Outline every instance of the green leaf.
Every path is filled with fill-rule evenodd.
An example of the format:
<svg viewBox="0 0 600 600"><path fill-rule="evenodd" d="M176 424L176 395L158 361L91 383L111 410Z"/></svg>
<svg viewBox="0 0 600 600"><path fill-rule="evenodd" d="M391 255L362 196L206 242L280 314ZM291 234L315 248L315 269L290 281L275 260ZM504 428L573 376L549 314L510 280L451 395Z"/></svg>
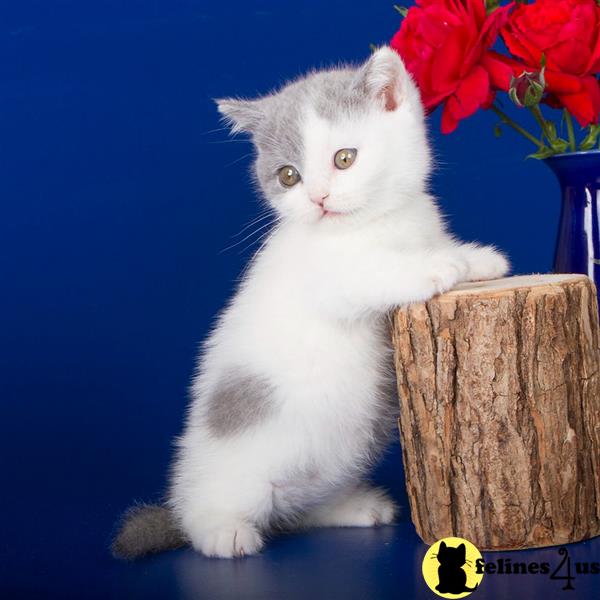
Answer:
<svg viewBox="0 0 600 600"><path fill-rule="evenodd" d="M496 124L496 125L494 129L494 133L497 138L500 138L502 135L502 129L500 124Z"/></svg>
<svg viewBox="0 0 600 600"><path fill-rule="evenodd" d="M497 9L499 8L500 4L500 0L485 0L485 4L486 12L488 16L492 13Z"/></svg>
<svg viewBox="0 0 600 600"><path fill-rule="evenodd" d="M594 141L590 141L586 139L582 141L579 147L579 150L584 151L586 151L594 149L596 145Z"/></svg>
<svg viewBox="0 0 600 600"><path fill-rule="evenodd" d="M552 149L545 147L533 154L528 155L527 158L542 160L554 155L555 153Z"/></svg>
<svg viewBox="0 0 600 600"><path fill-rule="evenodd" d="M582 141L579 147L580 150L585 151L593 149L595 147L599 137L600 137L600 125L591 125L586 136Z"/></svg>
<svg viewBox="0 0 600 600"><path fill-rule="evenodd" d="M557 153L562 153L566 152L569 147L569 143L565 140L563 139L557 138L550 141L552 149L553 150Z"/></svg>
<svg viewBox="0 0 600 600"><path fill-rule="evenodd" d="M399 13L400 13L402 17L406 17L409 9L403 6L398 5L394 5L394 9Z"/></svg>
<svg viewBox="0 0 600 600"><path fill-rule="evenodd" d="M551 142L557 139L557 130L555 125L552 121L546 120L546 128L547 134Z"/></svg>

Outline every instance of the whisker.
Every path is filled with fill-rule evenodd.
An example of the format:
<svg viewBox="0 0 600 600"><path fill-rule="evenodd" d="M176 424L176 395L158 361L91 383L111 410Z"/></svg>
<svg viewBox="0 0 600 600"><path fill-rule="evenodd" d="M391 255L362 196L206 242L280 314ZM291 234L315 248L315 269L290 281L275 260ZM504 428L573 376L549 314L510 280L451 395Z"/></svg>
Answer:
<svg viewBox="0 0 600 600"><path fill-rule="evenodd" d="M259 232L272 225L268 222L257 229L253 231L242 239L231 245L221 250L219 254L221 254L231 249L232 249L241 244L255 235Z"/></svg>
<svg viewBox="0 0 600 600"><path fill-rule="evenodd" d="M230 128L225 126L223 127L210 130L200 133L200 135L207 135L220 132L223 131L228 131L229 129Z"/></svg>
<svg viewBox="0 0 600 600"><path fill-rule="evenodd" d="M269 237L272 231L268 230L258 238L254 240L240 251L238 254L240 255L247 251L250 248L255 244L262 242L264 240L264 243L260 246L258 251L260 251L264 245L268 240L264 239Z"/></svg>
<svg viewBox="0 0 600 600"><path fill-rule="evenodd" d="M253 151L249 153L245 154L239 158L238 158L231 162L225 165L225 167L229 167L253 155Z"/></svg>
<svg viewBox="0 0 600 600"><path fill-rule="evenodd" d="M274 216L272 211L269 207L265 212L261 213L260 215L253 219L247 224L237 233L230 238L233 239L240 236L241 234L254 225L267 218L271 218Z"/></svg>
<svg viewBox="0 0 600 600"><path fill-rule="evenodd" d="M209 144L218 144L239 143L250 143L250 140L246 139L229 139L225 140L219 140L207 141L204 143Z"/></svg>
<svg viewBox="0 0 600 600"><path fill-rule="evenodd" d="M267 244L276 231L278 225L281 221L280 217L274 221L273 228L264 234L260 239L266 238L260 246L254 253L254 256L257 256L263 249ZM239 281L243 280L247 272L253 263L252 259L246 265L242 271L239 276ZM255 243L260 240L256 240L252 243Z"/></svg>

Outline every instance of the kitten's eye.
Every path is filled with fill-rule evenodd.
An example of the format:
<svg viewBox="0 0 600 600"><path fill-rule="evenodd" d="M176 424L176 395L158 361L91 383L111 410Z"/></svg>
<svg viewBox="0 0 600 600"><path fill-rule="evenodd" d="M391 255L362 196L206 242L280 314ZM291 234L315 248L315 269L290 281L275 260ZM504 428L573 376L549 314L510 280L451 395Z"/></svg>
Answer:
<svg viewBox="0 0 600 600"><path fill-rule="evenodd" d="M299 173L297 169L290 165L288 165L281 168L278 173L278 177L281 184L285 187L292 187L298 183L301 178Z"/></svg>
<svg viewBox="0 0 600 600"><path fill-rule="evenodd" d="M343 170L348 168L354 163L357 153L357 149L353 148L345 148L337 151L334 157L334 163L337 168Z"/></svg>

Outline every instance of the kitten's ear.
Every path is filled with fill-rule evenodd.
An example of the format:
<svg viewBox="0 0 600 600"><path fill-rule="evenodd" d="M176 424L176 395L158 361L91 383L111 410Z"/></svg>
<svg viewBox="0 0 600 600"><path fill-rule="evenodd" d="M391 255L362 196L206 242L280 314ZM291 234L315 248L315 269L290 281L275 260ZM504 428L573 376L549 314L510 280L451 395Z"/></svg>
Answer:
<svg viewBox="0 0 600 600"><path fill-rule="evenodd" d="M464 557L466 556L466 548L464 543L462 543L458 546L458 550L460 554Z"/></svg>
<svg viewBox="0 0 600 600"><path fill-rule="evenodd" d="M387 111L393 111L401 104L405 97L410 78L399 55L389 47L383 46L375 51L370 58L359 71L359 81L369 95Z"/></svg>
<svg viewBox="0 0 600 600"><path fill-rule="evenodd" d="M443 540L440 544L439 550L445 550L447 546L446 545L444 541Z"/></svg>
<svg viewBox="0 0 600 600"><path fill-rule="evenodd" d="M215 99L218 110L233 133L243 132L252 133L257 127L264 115L263 106L263 102L261 99L255 100L246 100L233 98Z"/></svg>

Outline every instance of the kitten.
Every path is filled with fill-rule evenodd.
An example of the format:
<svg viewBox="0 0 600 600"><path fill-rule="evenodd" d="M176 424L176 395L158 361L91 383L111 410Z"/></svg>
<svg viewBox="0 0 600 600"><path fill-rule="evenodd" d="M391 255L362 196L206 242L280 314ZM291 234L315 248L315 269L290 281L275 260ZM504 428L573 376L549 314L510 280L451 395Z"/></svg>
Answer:
<svg viewBox="0 0 600 600"><path fill-rule="evenodd" d="M461 594L474 591L478 587L477 583L473 589L466 586L467 576L463 568L466 563L466 548L463 542L457 547L448 546L442 541L439 547L437 558L439 563L438 572L439 582L435 589L442 594Z"/></svg>
<svg viewBox="0 0 600 600"><path fill-rule="evenodd" d="M255 256L235 296L223 312L203 348L191 390L192 400L174 464L169 497L165 507L139 505L127 513L112 549L116 556L131 558L188 543L207 556L230 557L254 554L262 549L265 536L279 528L315 526L372 526L393 522L397 507L384 490L371 486L365 478L393 433L396 409L385 314L395 306L426 300L462 281L501 277L508 270L507 260L493 248L457 242L447 233L435 203L425 190L431 162L419 93L396 52L383 46L360 68L342 68L309 74L273 94L254 100L218 100L218 108L234 132L250 133L256 149L255 175L262 191L278 218L267 242Z"/></svg>

